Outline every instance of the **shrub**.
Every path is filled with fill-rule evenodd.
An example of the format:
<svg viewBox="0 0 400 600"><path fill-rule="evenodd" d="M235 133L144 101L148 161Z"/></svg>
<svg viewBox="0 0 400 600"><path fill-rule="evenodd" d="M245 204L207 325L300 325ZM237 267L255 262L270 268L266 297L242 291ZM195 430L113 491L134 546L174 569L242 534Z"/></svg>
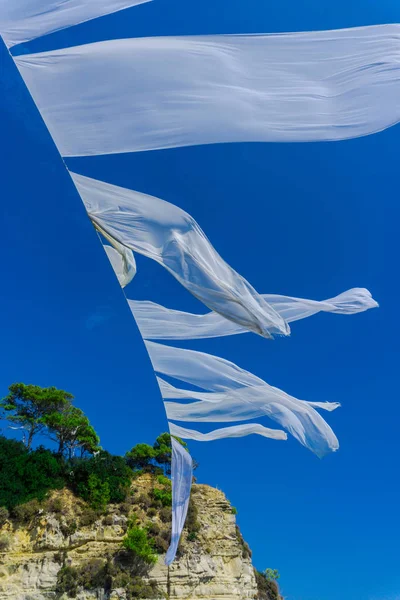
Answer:
<svg viewBox="0 0 400 600"><path fill-rule="evenodd" d="M76 532L77 528L77 524L75 521L72 521L61 524L61 525L60 529L64 536L67 537L71 536Z"/></svg>
<svg viewBox="0 0 400 600"><path fill-rule="evenodd" d="M193 531L192 531L188 533L187 540L190 541L195 541L197 538L197 533Z"/></svg>
<svg viewBox="0 0 400 600"><path fill-rule="evenodd" d="M151 504L151 499L148 495L143 493L136 499L137 504L139 504L145 508L149 508Z"/></svg>
<svg viewBox="0 0 400 600"><path fill-rule="evenodd" d="M157 476L157 482L161 485L171 488L171 480L164 476L164 475L161 474Z"/></svg>
<svg viewBox="0 0 400 600"><path fill-rule="evenodd" d="M10 546L11 542L10 536L7 534L1 534L0 537L0 552L4 552L8 550Z"/></svg>
<svg viewBox="0 0 400 600"><path fill-rule="evenodd" d="M160 515L159 513L160 519L164 522L168 522L172 520L172 513L170 508L166 507L162 509L161 508Z"/></svg>
<svg viewBox="0 0 400 600"><path fill-rule="evenodd" d="M79 519L80 526L84 526L82 527L93 525L99 517L99 515L96 511L89 507L88 507L83 510L83 511L80 516Z"/></svg>
<svg viewBox="0 0 400 600"><path fill-rule="evenodd" d="M198 521L198 510L192 498L190 498L187 516L185 524L185 527L189 534L193 533L195 534L199 532L200 528L200 524Z"/></svg>
<svg viewBox="0 0 400 600"><path fill-rule="evenodd" d="M69 469L69 485L74 492L85 500L90 502L91 490L89 484L90 475L95 475L102 484L108 483L109 496L108 502L115 503L120 503L124 501L132 479L132 472L127 465L123 457L112 455L106 451L102 451L97 455L89 459L80 459L72 464Z"/></svg>
<svg viewBox="0 0 400 600"><path fill-rule="evenodd" d="M8 519L9 517L9 512L6 507L0 507L0 527L3 526Z"/></svg>
<svg viewBox="0 0 400 600"><path fill-rule="evenodd" d="M114 519L113 515L109 514L111 515L106 515L103 520L103 524L107 526L112 526L114 523Z"/></svg>
<svg viewBox="0 0 400 600"><path fill-rule="evenodd" d="M235 529L236 533L236 536L238 541L241 546L242 550L242 556L244 559L249 558L251 558L252 554L252 553L249 546L248 545L245 541L242 535L238 526L236 525Z"/></svg>
<svg viewBox="0 0 400 600"><path fill-rule="evenodd" d="M155 536L159 534L160 532L160 526L156 523L150 522L147 526L146 528L148 532L151 536Z"/></svg>
<svg viewBox="0 0 400 600"><path fill-rule="evenodd" d="M166 553L169 547L169 542L166 540L161 536L156 536L154 539L154 549L157 553L161 554Z"/></svg>
<svg viewBox="0 0 400 600"><path fill-rule="evenodd" d="M149 517L153 517L157 515L157 511L156 508L152 507L148 509L147 514Z"/></svg>
<svg viewBox="0 0 400 600"><path fill-rule="evenodd" d="M154 553L152 544L148 537L147 532L143 529L132 524L128 529L127 533L122 542L123 548L136 558L137 558L149 565L154 565L157 559Z"/></svg>
<svg viewBox="0 0 400 600"><path fill-rule="evenodd" d="M157 501L157 500L161 502L162 506L166 507L168 506L172 506L172 493L171 489L167 490L156 488L152 491L153 498Z"/></svg>
<svg viewBox="0 0 400 600"><path fill-rule="evenodd" d="M95 474L93 473L89 475L87 487L88 501L91 507L95 510L103 512L106 508L110 500L111 495L108 481L103 481Z"/></svg>
<svg viewBox="0 0 400 600"><path fill-rule="evenodd" d="M235 508L237 507L231 507L231 511L233 515L237 515L238 513L237 509Z"/></svg>
<svg viewBox="0 0 400 600"><path fill-rule="evenodd" d="M17 522L22 523L26 523L30 522L33 518L37 516L41 508L41 506L38 500L34 499L24 504L14 507L12 511L12 515Z"/></svg>
<svg viewBox="0 0 400 600"><path fill-rule="evenodd" d="M255 570L256 581L257 583L258 593L257 600L281 600L278 586L276 581L271 580L267 579L266 574Z"/></svg>
<svg viewBox="0 0 400 600"><path fill-rule="evenodd" d="M41 447L29 452L21 442L0 436L0 505L10 510L33 499L43 500L49 490L62 488L64 484L64 463L51 452Z"/></svg>
<svg viewBox="0 0 400 600"><path fill-rule="evenodd" d="M47 501L46 506L46 510L53 513L57 514L61 514L63 510L64 506L62 501L61 498L52 498Z"/></svg>
<svg viewBox="0 0 400 600"><path fill-rule="evenodd" d="M69 597L74 598L76 597L78 592L79 586L79 575L77 569L69 566L63 566L59 571L57 576L56 591L60 594L66 593Z"/></svg>

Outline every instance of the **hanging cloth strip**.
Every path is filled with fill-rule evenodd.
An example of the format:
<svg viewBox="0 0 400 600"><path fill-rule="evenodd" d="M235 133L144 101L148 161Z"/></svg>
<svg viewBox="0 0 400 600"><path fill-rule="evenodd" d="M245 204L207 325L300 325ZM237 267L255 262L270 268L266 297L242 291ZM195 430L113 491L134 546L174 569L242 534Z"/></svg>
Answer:
<svg viewBox="0 0 400 600"><path fill-rule="evenodd" d="M100 233L130 249L154 260L167 269L184 287L209 308L240 325L265 337L270 337L275 333L287 335L290 331L289 327L282 317L258 294L250 284L227 264L215 250L195 220L187 213L174 205L157 198L79 175L70 173L92 221Z"/></svg>
<svg viewBox="0 0 400 600"><path fill-rule="evenodd" d="M9 49L13 46L71 26L147 2L152 0L0 0L0 33Z"/></svg>
<svg viewBox="0 0 400 600"><path fill-rule="evenodd" d="M188 451L176 440L171 435L175 435L170 427L172 450L172 491L173 499L172 522L172 529L171 542L165 558L165 563L168 567L174 561L185 522L189 505L193 474L193 461Z"/></svg>
<svg viewBox="0 0 400 600"><path fill-rule="evenodd" d="M137 301L128 299L128 303L135 318L144 339L163 340L177 340L200 339L226 336L244 333L248 330L216 313L196 314L170 309L150 301ZM267 294L261 295L269 304L288 323L306 318L321 312L348 315L359 313L379 306L366 288L354 288L344 292L333 298L322 301L317 301L279 295Z"/></svg>
<svg viewBox="0 0 400 600"><path fill-rule="evenodd" d="M155 372L188 383L208 392L195 392L175 388L163 380L159 380L160 390L164 399L195 399L200 400L190 404L165 402L168 419L203 422L220 422L248 420L264 415L276 421L302 444L321 457L330 452L337 450L339 446L337 438L329 426L315 409L335 410L340 404L334 403L310 402L299 400L272 386L256 376L225 359L201 352L172 347L147 341L146 344Z"/></svg>
<svg viewBox="0 0 400 600"><path fill-rule="evenodd" d="M328 31L258 35L219 35L188 37L161 37L113 40L47 52L15 57L15 61L63 157L140 151L225 142L295 142L341 140L372 134L398 123L400 119L400 25L394 24Z"/></svg>

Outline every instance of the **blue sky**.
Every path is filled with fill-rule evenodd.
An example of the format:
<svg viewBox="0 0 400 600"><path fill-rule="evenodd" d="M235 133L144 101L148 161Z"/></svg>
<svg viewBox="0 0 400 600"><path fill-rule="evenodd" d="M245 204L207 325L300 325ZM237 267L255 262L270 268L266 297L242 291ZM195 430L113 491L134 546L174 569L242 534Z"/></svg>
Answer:
<svg viewBox="0 0 400 600"><path fill-rule="evenodd" d="M339 452L320 460L292 439L285 443L253 437L190 446L199 463L198 480L221 488L238 510L238 520L258 568L272 567L280 570L282 590L287 600L395 600L400 594L399 536L398 421L400 414L398 399L398 223L400 212L397 201L399 126L378 135L334 144L242 144L209 146L120 156L72 159L67 164L75 171L164 198L184 208L196 218L223 257L262 293L280 293L323 300L356 285L369 288L382 307L353 317L321 315L293 324L291 338L268 341L250 334L223 339L193 342L184 345L228 358L299 398L342 402L342 408L326 417L342 443ZM85 410L100 433L104 448L122 454L138 441L151 442L167 426L162 404L142 341L95 234L64 167L5 49L0 47L2 201L0 207L2 227L2 290L0 301L2 352L0 367L1 395L12 381L61 386L75 394L77 404ZM286 31L336 28L400 21L400 7L390 0L323 3L317 0L267 2L260 0L204 0L199 4L182 0L158 0L27 44L17 52L37 51L109 38L149 35ZM138 275L126 291L131 298L153 300L171 307L201 312L202 307L157 265L138 256Z"/></svg>

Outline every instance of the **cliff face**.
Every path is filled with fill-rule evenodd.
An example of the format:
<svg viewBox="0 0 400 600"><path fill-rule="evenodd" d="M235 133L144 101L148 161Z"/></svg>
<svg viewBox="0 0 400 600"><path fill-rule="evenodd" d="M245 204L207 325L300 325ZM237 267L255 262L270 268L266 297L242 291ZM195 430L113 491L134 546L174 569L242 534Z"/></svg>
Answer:
<svg viewBox="0 0 400 600"><path fill-rule="evenodd" d="M168 571L163 562L164 556L159 554L157 562L140 580L151 583L152 588L127 587L126 573L118 573L105 584L98 573L113 561L120 551L129 520L134 514L138 524L145 527L155 535L155 544L160 552L168 546L169 516L170 509L152 508L149 502L155 479L146 474L135 481L130 502L123 505L110 505L105 515L97 515L68 491L55 492L43 507L25 505L28 509L22 509L18 519L6 521L0 531L0 600L65 600L71 596L83 600L128 600L133 597L142 598L230 600L243 600L268 597L258 595L257 584L249 550L237 528L232 508L222 492L205 485L195 485L192 498L195 513L196 531L185 531L177 560ZM91 590L88 581L94 582Z"/></svg>

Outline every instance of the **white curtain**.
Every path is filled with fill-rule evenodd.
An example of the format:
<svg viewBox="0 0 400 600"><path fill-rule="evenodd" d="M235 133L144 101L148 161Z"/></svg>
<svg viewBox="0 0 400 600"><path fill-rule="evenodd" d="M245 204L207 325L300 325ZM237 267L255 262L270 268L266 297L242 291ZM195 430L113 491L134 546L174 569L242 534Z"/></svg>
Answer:
<svg viewBox="0 0 400 600"><path fill-rule="evenodd" d="M294 142L340 140L371 134L396 124L400 118L400 25L381 25L330 31L260 35L219 35L191 37L161 37L114 40L48 52L21 56L14 59L62 155L66 157L150 150L211 143L251 141L266 142Z"/></svg>
<svg viewBox="0 0 400 600"><path fill-rule="evenodd" d="M227 427L211 431L207 433L203 433L196 430L188 429L169 422L171 434L178 436L183 439L192 439L192 440L205 442L214 441L220 439L243 437L252 434L257 434L267 438L278 440L286 440L287 436L283 431L270 429L258 424L250 424Z"/></svg>
<svg viewBox="0 0 400 600"><path fill-rule="evenodd" d="M105 251L116 275L119 283L122 288L126 287L133 279L136 274L136 262L132 251L121 246L121 252L112 246L104 245Z"/></svg>
<svg viewBox="0 0 400 600"><path fill-rule="evenodd" d="M212 312L205 314L194 314L168 308L150 301L136 301L128 299L128 303L135 318L144 339L173 340L198 339L226 336L243 333L249 331L236 323L225 319L222 315ZM289 323L312 316L320 312L349 315L365 311L372 308L378 307L378 303L373 299L369 291L363 288L354 288L344 292L333 298L322 301L318 301L272 294L263 294L262 296L274 310L278 312L285 321Z"/></svg>
<svg viewBox="0 0 400 600"><path fill-rule="evenodd" d="M320 457L339 448L338 440L330 427L315 408L331 411L338 407L340 403L311 402L300 400L268 384L260 378L225 359L201 352L172 347L147 341L146 344L155 372L185 382L209 393L186 390L175 387L162 379L159 380L160 391L165 401L172 398L198 401L190 404L165 402L168 418L177 420L199 422L223 422L249 420L262 416L266 416L275 421L294 436L298 441Z"/></svg>
<svg viewBox="0 0 400 600"><path fill-rule="evenodd" d="M250 284L227 264L215 250L195 220L187 213L174 205L157 198L79 175L70 173L91 219L97 229L107 237L132 250L153 259L164 267L189 291L209 308L248 329L266 337L271 337L272 333L288 334L291 330L282 318L254 289Z"/></svg>
<svg viewBox="0 0 400 600"><path fill-rule="evenodd" d="M174 561L178 547L180 538L186 519L189 504L193 473L193 466L192 459L188 451L176 440L172 436L174 432L170 429L171 434L172 452L172 496L173 500L172 521L172 529L171 542L165 558L165 564L169 566Z"/></svg>
<svg viewBox="0 0 400 600"><path fill-rule="evenodd" d="M9 48L17 44L29 41L36 38L83 22L146 2L151 0L0 0L0 33Z"/></svg>

